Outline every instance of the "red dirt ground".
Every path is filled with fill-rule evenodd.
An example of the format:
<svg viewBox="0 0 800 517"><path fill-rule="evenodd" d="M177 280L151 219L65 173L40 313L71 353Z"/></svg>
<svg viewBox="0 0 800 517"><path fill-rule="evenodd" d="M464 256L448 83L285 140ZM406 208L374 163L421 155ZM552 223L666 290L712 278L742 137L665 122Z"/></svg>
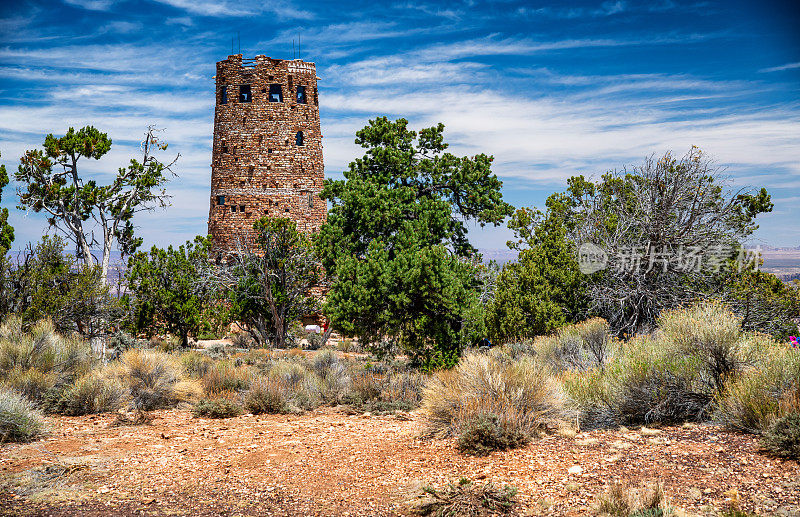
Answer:
<svg viewBox="0 0 800 517"><path fill-rule="evenodd" d="M440 485L463 477L517 487L520 515L592 515L599 498L612 482L662 482L670 505L686 515L712 515L738 497L744 509L770 515L800 515L800 467L797 462L778 460L761 454L755 437L726 432L714 426L670 427L651 432L630 430L596 431L570 436L554 434L535 441L525 448L481 457L462 456L451 441L419 439L420 419L416 413L398 416L350 415L329 407L302 415L243 416L224 420L197 419L180 410L158 411L151 425L112 427L113 415L49 418L50 435L37 443L0 445L0 515L403 515L408 498L424 484ZM575 465L582 469L577 475L567 473Z"/></svg>

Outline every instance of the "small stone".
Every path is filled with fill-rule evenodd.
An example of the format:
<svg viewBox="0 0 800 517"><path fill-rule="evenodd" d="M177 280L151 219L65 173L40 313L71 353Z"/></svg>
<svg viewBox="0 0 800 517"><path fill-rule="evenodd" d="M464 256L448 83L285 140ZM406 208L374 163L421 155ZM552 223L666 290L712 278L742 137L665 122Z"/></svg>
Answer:
<svg viewBox="0 0 800 517"><path fill-rule="evenodd" d="M695 487L691 487L688 492L688 495L694 500L699 500L701 499L703 494L701 490L700 489Z"/></svg>
<svg viewBox="0 0 800 517"><path fill-rule="evenodd" d="M578 465L574 465L568 469L568 474L573 475L579 475L582 473L582 469L583 468Z"/></svg>
<svg viewBox="0 0 800 517"><path fill-rule="evenodd" d="M654 436L660 434L661 434L661 430L643 427L640 429L640 433L644 436Z"/></svg>
<svg viewBox="0 0 800 517"><path fill-rule="evenodd" d="M706 494L710 494L712 493L712 489L711 488L707 488L703 490L703 493Z"/></svg>

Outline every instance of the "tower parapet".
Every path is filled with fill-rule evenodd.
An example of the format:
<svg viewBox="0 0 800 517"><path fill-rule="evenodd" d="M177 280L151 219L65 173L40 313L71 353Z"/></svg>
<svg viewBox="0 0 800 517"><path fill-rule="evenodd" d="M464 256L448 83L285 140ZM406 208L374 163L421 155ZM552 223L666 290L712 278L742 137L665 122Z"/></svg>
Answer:
<svg viewBox="0 0 800 517"><path fill-rule="evenodd" d="M208 231L212 238L212 251L217 254L235 250L240 242L252 244L254 235L253 223L264 215L293 219L301 231L312 232L318 230L326 218L326 203L318 197L323 185L324 173L315 64L298 60L279 60L260 55L252 59L243 59L240 53L217 63L216 84L216 101L212 158L211 192Z"/></svg>

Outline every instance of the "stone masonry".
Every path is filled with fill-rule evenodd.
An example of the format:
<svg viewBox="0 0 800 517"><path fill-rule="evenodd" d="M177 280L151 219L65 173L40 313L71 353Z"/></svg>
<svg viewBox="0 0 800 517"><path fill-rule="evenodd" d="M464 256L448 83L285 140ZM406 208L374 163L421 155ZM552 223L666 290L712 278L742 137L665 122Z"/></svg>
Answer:
<svg viewBox="0 0 800 517"><path fill-rule="evenodd" d="M304 61L272 59L263 55L243 60L240 53L217 63L216 82L216 102L212 159L211 193L208 231L212 238L212 251L219 256L237 249L240 244L247 247L253 245L253 222L264 216L292 218L302 232L317 231L326 218L326 203L319 198L324 178L317 84L315 65Z"/></svg>

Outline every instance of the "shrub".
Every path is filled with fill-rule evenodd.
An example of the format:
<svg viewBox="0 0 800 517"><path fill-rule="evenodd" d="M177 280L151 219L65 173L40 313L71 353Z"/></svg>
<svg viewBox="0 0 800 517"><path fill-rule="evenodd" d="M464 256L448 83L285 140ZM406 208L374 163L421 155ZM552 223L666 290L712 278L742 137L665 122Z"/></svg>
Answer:
<svg viewBox="0 0 800 517"><path fill-rule="evenodd" d="M120 330L110 334L106 339L106 358L109 360L114 360L119 358L125 351L136 348L142 348L147 345L146 341L136 339L135 337L124 331Z"/></svg>
<svg viewBox="0 0 800 517"><path fill-rule="evenodd" d="M530 346L538 356L557 371L574 370L584 370L604 365L608 361L610 337L610 328L607 322L600 318L593 318L584 322L566 326L558 330L554 335L539 337Z"/></svg>
<svg viewBox="0 0 800 517"><path fill-rule="evenodd" d="M248 331L242 331L233 334L230 339L233 346L239 348L253 348L257 346L256 342Z"/></svg>
<svg viewBox="0 0 800 517"><path fill-rule="evenodd" d="M250 412L254 414L273 413L282 413L289 412L289 406L286 395L286 387L282 381L276 376L258 377L251 385L249 389L244 396L244 407Z"/></svg>
<svg viewBox="0 0 800 517"><path fill-rule="evenodd" d="M201 379L201 383L206 394L210 396L217 395L226 392L233 392L244 391L249 387L251 379L251 373L247 367L238 367L229 360L223 360L215 363L208 369Z"/></svg>
<svg viewBox="0 0 800 517"><path fill-rule="evenodd" d="M690 358L673 355L666 351L656 352L648 346L626 358L612 376L612 404L621 422L627 425L633 425L657 423L664 424L703 420L708 417L713 399L701 379L700 367Z"/></svg>
<svg viewBox="0 0 800 517"><path fill-rule="evenodd" d="M505 450L525 446L529 441L529 435L525 433L519 428L512 425L507 421L501 421L496 415L478 414L464 424L457 441L457 447L463 453L481 456L499 450Z"/></svg>
<svg viewBox="0 0 800 517"><path fill-rule="evenodd" d="M66 338L55 332L53 325L47 321L41 321L26 332L19 318L9 317L0 328L0 381L16 389L37 405L46 406L50 400L58 400L62 391L79 377L92 369L96 363L90 347L86 341L76 338Z"/></svg>
<svg viewBox="0 0 800 517"><path fill-rule="evenodd" d="M769 452L777 456L800 460L800 412L795 412L786 415L776 420L766 431L762 437L762 446Z"/></svg>
<svg viewBox="0 0 800 517"><path fill-rule="evenodd" d="M624 483L614 483L605 495L601 496L598 510L600 514L613 517L661 517L670 514L670 510L666 503L662 486L657 484L636 488Z"/></svg>
<svg viewBox="0 0 800 517"><path fill-rule="evenodd" d="M312 370L318 375L317 386L318 392L324 403L335 405L343 402L350 384L350 378L345 367L332 350L325 350L316 354L311 360L311 364Z"/></svg>
<svg viewBox="0 0 800 517"><path fill-rule="evenodd" d="M44 425L42 417L33 407L30 401L17 392L0 386L0 443L9 442L21 442L34 440L42 434Z"/></svg>
<svg viewBox="0 0 800 517"><path fill-rule="evenodd" d="M451 370L437 372L423 390L422 407L425 420L425 433L431 437L460 436L471 429L480 418L491 418L504 432L516 436L530 436L545 425L547 421L565 416L562 392L558 384L545 367L530 357L514 362L500 352L487 355L471 353L463 357L458 365Z"/></svg>
<svg viewBox="0 0 800 517"><path fill-rule="evenodd" d="M164 353L151 350L142 350L134 349L124 353L113 372L120 380L123 386L127 389L133 409L140 411L146 411L159 408L168 407L183 400L185 395L192 392L187 385L182 385L181 368L173 357Z"/></svg>
<svg viewBox="0 0 800 517"><path fill-rule="evenodd" d="M115 411L121 407L125 398L125 389L117 378L109 375L105 375L99 371L95 371L83 376L65 390L60 399L54 404L53 411L62 414L74 416L89 414Z"/></svg>
<svg viewBox="0 0 800 517"><path fill-rule="evenodd" d="M451 482L442 488L427 486L422 489L422 493L411 503L413 513L425 516L469 516L492 515L513 515L516 502L516 488L510 486L496 487L492 483L475 484L469 480L462 478L456 483Z"/></svg>
<svg viewBox="0 0 800 517"><path fill-rule="evenodd" d="M662 314L658 321L661 336L680 353L697 358L704 366L705 380L715 392L721 392L726 381L739 373L747 361L742 352L742 320L719 302L711 300L697 303L687 308L668 311Z"/></svg>
<svg viewBox="0 0 800 517"><path fill-rule="evenodd" d="M197 417L216 418L228 418L237 416L242 413L242 407L234 401L228 398L202 399L196 403L193 409L193 416Z"/></svg>
<svg viewBox="0 0 800 517"><path fill-rule="evenodd" d="M749 433L760 433L766 430L778 419L792 412L800 412L800 355L796 351L780 348L776 345L771 351L767 351L756 366L749 369L737 379L728 383L720 396L714 416L717 422L731 429Z"/></svg>
<svg viewBox="0 0 800 517"><path fill-rule="evenodd" d="M200 378L204 377L214 364L213 360L206 355L197 351L185 351L180 356L180 361L186 374L190 377L195 378Z"/></svg>

